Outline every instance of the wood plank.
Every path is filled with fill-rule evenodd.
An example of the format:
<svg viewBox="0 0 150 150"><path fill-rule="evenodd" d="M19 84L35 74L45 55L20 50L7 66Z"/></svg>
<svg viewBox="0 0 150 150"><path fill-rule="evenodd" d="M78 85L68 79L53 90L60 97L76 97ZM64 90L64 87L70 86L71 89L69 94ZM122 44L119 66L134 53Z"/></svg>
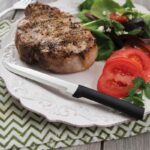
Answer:
<svg viewBox="0 0 150 150"><path fill-rule="evenodd" d="M94 144L90 144L79 146L77 146L69 148L61 148L57 150L101 150L101 143L92 143Z"/></svg>
<svg viewBox="0 0 150 150"><path fill-rule="evenodd" d="M104 149L102 150L110 150L111 147L111 150L150 150L150 133L146 133L138 136L122 139L118 140L115 140L104 142Z"/></svg>

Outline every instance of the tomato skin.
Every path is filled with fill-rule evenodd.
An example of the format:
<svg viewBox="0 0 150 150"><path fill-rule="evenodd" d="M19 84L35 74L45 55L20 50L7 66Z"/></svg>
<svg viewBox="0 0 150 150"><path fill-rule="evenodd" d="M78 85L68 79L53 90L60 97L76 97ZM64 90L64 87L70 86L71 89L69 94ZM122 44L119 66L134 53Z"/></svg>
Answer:
<svg viewBox="0 0 150 150"><path fill-rule="evenodd" d="M150 83L150 69L148 70L143 72L144 76L144 79L145 81Z"/></svg>
<svg viewBox="0 0 150 150"><path fill-rule="evenodd" d="M150 62L150 58L147 53L146 53L139 48L136 48L126 47L118 51L111 55L111 56L108 60L107 62L111 61L113 59L121 57L128 59L134 63L135 63L144 71L148 70L150 68L149 64Z"/></svg>
<svg viewBox="0 0 150 150"><path fill-rule="evenodd" d="M115 97L120 98L128 96L129 89L130 90L133 86L133 82L132 82L134 78L139 77L143 77L141 70L137 64L133 63L129 60L125 58L116 58L118 59L114 59L110 62L109 60L108 64L107 62L104 68L103 73L99 79L98 82L97 87L98 91L111 96Z"/></svg>
<svg viewBox="0 0 150 150"><path fill-rule="evenodd" d="M132 80L137 77L142 77L146 82L150 82L150 54L149 52L144 50L140 47L133 48L128 46L125 47L124 46L121 50L117 51L111 55L111 57L107 60L103 70L103 72L98 81L97 87L98 91L111 96L118 98L122 98L128 96L129 90L134 86ZM150 50L150 46L148 45L146 45L147 49Z"/></svg>
<svg viewBox="0 0 150 150"><path fill-rule="evenodd" d="M127 90L123 92L121 90L121 93L119 88L117 91L117 88L113 88L112 90L112 88L110 89L111 86L109 85L113 84L113 80L108 83L107 79L105 78L105 74L104 74L99 78L97 87L98 91L107 95L109 95L113 97L120 98L128 96L128 90L134 86L132 84L131 87ZM115 85L115 80L114 83Z"/></svg>
<svg viewBox="0 0 150 150"><path fill-rule="evenodd" d="M129 59L122 57L118 56L118 57L112 59L108 59L108 62L107 60L103 69L103 73L107 72L107 68L114 63L116 64L116 66L120 64L120 63L123 64L121 63L125 64L121 66L124 68L126 66L128 68L130 68L130 66L134 66L138 71L142 73L142 76L143 75L142 71L143 73L143 70L141 66L137 63L135 63Z"/></svg>
<svg viewBox="0 0 150 150"><path fill-rule="evenodd" d="M115 14L114 12L110 14L110 19L116 21L120 23L124 23L128 21L128 18L126 16L120 15L116 13Z"/></svg>

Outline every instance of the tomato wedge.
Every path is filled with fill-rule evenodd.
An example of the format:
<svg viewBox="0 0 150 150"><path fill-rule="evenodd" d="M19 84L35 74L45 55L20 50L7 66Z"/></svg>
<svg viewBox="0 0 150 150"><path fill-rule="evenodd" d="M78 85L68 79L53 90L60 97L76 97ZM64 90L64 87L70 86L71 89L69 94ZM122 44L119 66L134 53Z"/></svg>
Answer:
<svg viewBox="0 0 150 150"><path fill-rule="evenodd" d="M149 65L150 61L150 57L145 52L138 48L137 48L125 47L127 48L123 48L123 49L116 52L109 58L107 62L111 61L112 59L122 57L127 59L133 62L134 63L135 63L144 71L148 70L150 67Z"/></svg>
<svg viewBox="0 0 150 150"><path fill-rule="evenodd" d="M98 91L108 95L110 95L114 97L120 98L128 96L128 95L129 90L133 87L133 82L132 82L134 78L138 77L142 77L143 75L140 68L138 67L140 66L135 63L133 63L129 60L125 58L119 58L115 59L111 60L112 61L106 64L102 76L99 78L97 86Z"/></svg>
<svg viewBox="0 0 150 150"><path fill-rule="evenodd" d="M124 23L128 21L128 18L126 16L120 15L114 12L110 14L110 19L116 21L120 23Z"/></svg>

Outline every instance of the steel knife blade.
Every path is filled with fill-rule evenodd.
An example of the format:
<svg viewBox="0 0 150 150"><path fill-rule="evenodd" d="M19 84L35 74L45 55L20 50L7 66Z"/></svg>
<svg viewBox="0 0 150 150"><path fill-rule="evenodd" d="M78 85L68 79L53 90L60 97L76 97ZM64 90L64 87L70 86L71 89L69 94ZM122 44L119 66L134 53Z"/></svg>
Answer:
<svg viewBox="0 0 150 150"><path fill-rule="evenodd" d="M4 67L11 72L15 74L26 78L46 85L52 87L61 91L72 96L72 97L81 98L83 97L96 102L112 108L119 111L120 112L122 112L136 119L143 119L144 113L144 108L136 106L132 104L127 102L104 94L96 91L96 90L80 85L75 84L52 76L50 75L45 74L41 72L21 66L11 63L7 62L3 62Z"/></svg>

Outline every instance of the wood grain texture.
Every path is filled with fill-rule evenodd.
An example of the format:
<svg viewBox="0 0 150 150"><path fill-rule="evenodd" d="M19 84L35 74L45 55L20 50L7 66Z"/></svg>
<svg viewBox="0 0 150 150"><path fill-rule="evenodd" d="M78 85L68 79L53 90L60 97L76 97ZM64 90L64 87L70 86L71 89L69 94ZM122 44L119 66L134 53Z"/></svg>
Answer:
<svg viewBox="0 0 150 150"><path fill-rule="evenodd" d="M69 148L62 148L57 150L101 150L101 143L95 143L93 144L89 144L81 146L77 146Z"/></svg>
<svg viewBox="0 0 150 150"><path fill-rule="evenodd" d="M114 150L150 150L150 133L147 133L137 136L129 138L122 139L118 140L111 140L113 141L104 142L104 150L111 150L109 149Z"/></svg>

